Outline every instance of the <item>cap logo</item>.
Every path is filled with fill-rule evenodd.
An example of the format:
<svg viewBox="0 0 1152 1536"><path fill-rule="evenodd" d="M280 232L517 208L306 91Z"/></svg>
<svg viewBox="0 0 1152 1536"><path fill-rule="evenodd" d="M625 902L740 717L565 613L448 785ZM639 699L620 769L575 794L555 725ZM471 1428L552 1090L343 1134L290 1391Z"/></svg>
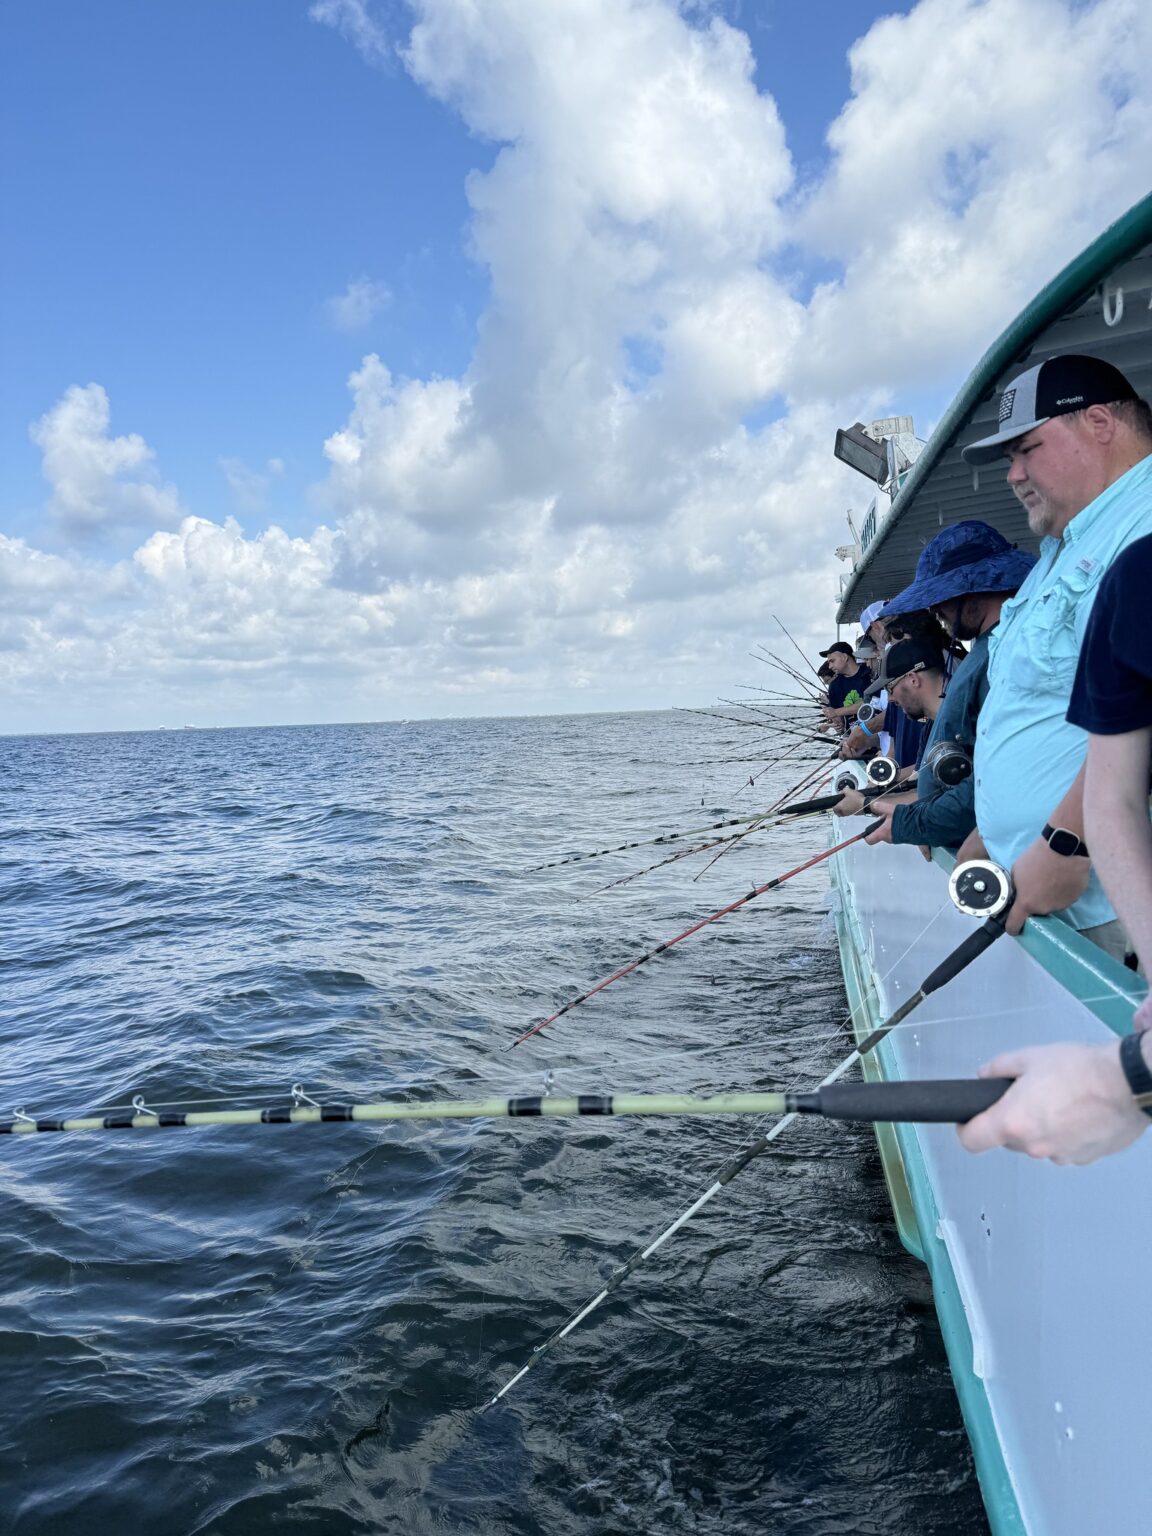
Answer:
<svg viewBox="0 0 1152 1536"><path fill-rule="evenodd" d="M1083 394L1079 394L1072 396L1058 399L1054 402L1057 406L1061 406L1077 404L1083 402L1084 398Z"/></svg>
<svg viewBox="0 0 1152 1536"><path fill-rule="evenodd" d="M1010 419L1012 414L1016 395L1016 388L1010 388L1003 393L1000 399L998 424L1003 425L1005 421Z"/></svg>

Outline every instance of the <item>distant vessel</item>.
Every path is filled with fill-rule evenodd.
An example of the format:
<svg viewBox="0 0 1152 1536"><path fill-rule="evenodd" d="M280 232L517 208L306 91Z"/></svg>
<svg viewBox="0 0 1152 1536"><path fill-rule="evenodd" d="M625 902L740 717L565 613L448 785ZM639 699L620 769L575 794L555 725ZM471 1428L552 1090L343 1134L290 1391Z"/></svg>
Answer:
<svg viewBox="0 0 1152 1536"><path fill-rule="evenodd" d="M1146 1297L1152 1270L1152 1135L1123 1156L1072 1171L1000 1151L977 1159L963 1152L950 1127L878 1127L883 1166L902 1241L929 1266L939 1318L990 1522L997 1536L1146 1536L1152 1529L1148 1505L1147 1365L1152 1358L1152 1311ZM995 431L998 393L1021 370L1056 353L1078 351L1105 357L1122 369L1145 398L1152 397L1152 195L1103 234L1035 298L982 359L923 449L859 425L838 439L836 455L873 476L881 487L853 544L837 552L853 563L841 586L838 622L855 624L863 607L908 585L920 550L942 525L980 517L1019 545L1036 548L1022 509L997 469L975 475L959 456L962 445ZM1032 919L1019 941L1002 940L923 1005L866 1060L866 1076L963 1078L1000 1050L1056 1039L1098 1041L1127 1032L1144 985L1058 919ZM859 1040L916 990L926 973L973 928L945 894L952 857L938 850L927 865L914 847L856 845L832 863L842 967Z"/></svg>

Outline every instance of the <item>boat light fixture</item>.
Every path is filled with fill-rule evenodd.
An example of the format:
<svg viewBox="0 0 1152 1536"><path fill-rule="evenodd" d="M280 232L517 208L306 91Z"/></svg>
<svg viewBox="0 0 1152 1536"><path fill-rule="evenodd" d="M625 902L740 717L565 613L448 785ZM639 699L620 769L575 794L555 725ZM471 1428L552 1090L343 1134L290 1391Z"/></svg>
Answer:
<svg viewBox="0 0 1152 1536"><path fill-rule="evenodd" d="M862 423L858 422L849 428L837 430L834 449L835 458L855 469L878 484L882 484L889 478L889 465L885 439L878 441L867 433Z"/></svg>

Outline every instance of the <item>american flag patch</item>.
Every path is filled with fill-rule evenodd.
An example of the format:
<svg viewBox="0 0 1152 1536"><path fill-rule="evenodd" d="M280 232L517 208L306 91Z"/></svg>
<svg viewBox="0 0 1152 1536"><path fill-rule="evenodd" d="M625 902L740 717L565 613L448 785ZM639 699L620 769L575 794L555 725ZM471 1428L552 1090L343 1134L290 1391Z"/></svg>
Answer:
<svg viewBox="0 0 1152 1536"><path fill-rule="evenodd" d="M1005 390L1000 401L998 422L1001 426L1011 417L1016 393L1016 388Z"/></svg>

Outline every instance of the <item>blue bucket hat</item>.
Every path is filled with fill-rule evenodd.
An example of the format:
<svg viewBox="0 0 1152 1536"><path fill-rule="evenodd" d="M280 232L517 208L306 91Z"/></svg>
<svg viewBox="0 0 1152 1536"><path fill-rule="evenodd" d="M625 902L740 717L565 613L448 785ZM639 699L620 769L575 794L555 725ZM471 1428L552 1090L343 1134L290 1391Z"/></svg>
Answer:
<svg viewBox="0 0 1152 1536"><path fill-rule="evenodd" d="M947 526L926 545L918 559L915 580L888 602L879 617L884 619L933 607L955 598L982 592L1010 592L1018 589L1036 562L1036 557L1016 548L991 526L979 520L966 520Z"/></svg>

